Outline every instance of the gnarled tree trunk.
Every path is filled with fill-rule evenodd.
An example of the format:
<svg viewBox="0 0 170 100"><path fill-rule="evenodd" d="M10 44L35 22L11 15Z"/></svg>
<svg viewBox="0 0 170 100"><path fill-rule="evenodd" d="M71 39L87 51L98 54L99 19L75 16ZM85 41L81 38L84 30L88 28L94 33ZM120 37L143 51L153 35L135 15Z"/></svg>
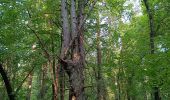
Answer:
<svg viewBox="0 0 170 100"><path fill-rule="evenodd" d="M79 0L78 3L78 14L76 14L76 2L75 0L71 0L70 19L70 21L69 21L67 5L67 1L66 0L62 0L61 3L62 22L62 45L60 57L61 58L60 63L61 61L62 66L67 73L69 77L70 88L69 99L70 100L83 100L85 99L84 94L84 77L83 73L84 69L84 57L83 38L83 28L82 24L84 19L83 13L84 7L84 0ZM70 52L70 55L68 55L68 52ZM71 28L70 30L70 26L71 24Z"/></svg>

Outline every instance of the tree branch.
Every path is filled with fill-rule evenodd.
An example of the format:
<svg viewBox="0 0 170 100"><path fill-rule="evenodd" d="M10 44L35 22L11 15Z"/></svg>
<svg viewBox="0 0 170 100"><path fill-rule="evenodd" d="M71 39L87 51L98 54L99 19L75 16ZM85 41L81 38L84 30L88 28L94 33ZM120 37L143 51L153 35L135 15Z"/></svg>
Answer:
<svg viewBox="0 0 170 100"><path fill-rule="evenodd" d="M25 78L23 79L21 83L18 87L15 92L15 96L16 95L22 86L25 81L32 72L34 70L35 66L29 71L29 72Z"/></svg>
<svg viewBox="0 0 170 100"><path fill-rule="evenodd" d="M11 100L15 100L15 96L12 89L10 82L8 79L7 75L2 66L2 64L0 64L0 73L2 77L5 84L5 85L9 99Z"/></svg>
<svg viewBox="0 0 170 100"><path fill-rule="evenodd" d="M38 40L41 46L41 49L44 51L45 55L50 62L50 56L48 52L45 48L45 46L38 35L36 31L32 29L29 25L27 25L28 27L34 34Z"/></svg>

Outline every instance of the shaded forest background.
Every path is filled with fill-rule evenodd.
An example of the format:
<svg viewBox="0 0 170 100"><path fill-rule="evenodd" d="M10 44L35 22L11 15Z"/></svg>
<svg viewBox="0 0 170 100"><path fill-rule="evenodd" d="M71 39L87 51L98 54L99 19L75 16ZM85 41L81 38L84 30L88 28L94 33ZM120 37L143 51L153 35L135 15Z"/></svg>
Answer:
<svg viewBox="0 0 170 100"><path fill-rule="evenodd" d="M2 77L0 77L0 100L68 100L170 100L170 0L0 0L0 72Z"/></svg>

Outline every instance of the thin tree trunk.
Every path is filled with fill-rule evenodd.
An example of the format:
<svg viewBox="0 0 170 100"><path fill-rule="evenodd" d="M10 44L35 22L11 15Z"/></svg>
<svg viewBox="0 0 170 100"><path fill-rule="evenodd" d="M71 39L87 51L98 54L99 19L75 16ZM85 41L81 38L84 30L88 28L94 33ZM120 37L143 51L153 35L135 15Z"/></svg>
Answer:
<svg viewBox="0 0 170 100"><path fill-rule="evenodd" d="M33 73L32 71L29 75L28 82L28 92L26 96L26 100L32 100L30 99L31 97L31 93L32 83Z"/></svg>
<svg viewBox="0 0 170 100"><path fill-rule="evenodd" d="M40 98L43 100L44 100L45 88L45 82L44 84L45 79L45 75L44 66L46 65L42 65L42 69L40 78L41 82L40 88L41 86L40 91Z"/></svg>
<svg viewBox="0 0 170 100"><path fill-rule="evenodd" d="M121 100L121 89L120 76L121 71L120 70L120 65L118 69L117 82L117 89L118 87L117 91L118 93L117 100Z"/></svg>
<svg viewBox="0 0 170 100"><path fill-rule="evenodd" d="M54 55L55 55L55 51L54 40L54 35L55 34L51 33L51 50L53 55L51 63L53 72L53 100L58 100L58 77L59 71L58 73L59 70L57 66L56 68L56 59ZM51 27L51 24L50 25Z"/></svg>
<svg viewBox="0 0 170 100"><path fill-rule="evenodd" d="M153 54L154 54L154 48L155 50L154 45L154 37L155 33L154 29L153 16L151 12L151 10L148 3L148 0L143 0L146 8L149 19L150 31L150 53ZM160 87L157 86L153 87L153 90L154 94L153 92L154 98L154 100L161 100L160 93L159 92L159 88Z"/></svg>
<svg viewBox="0 0 170 100"><path fill-rule="evenodd" d="M46 76L47 72L47 65L49 64L45 64L43 65L42 66L42 72L40 73L42 73L40 77L41 81L41 83L40 88L41 86L40 91L40 99L43 100L44 100L45 95L46 91L46 86L45 82L47 75Z"/></svg>
<svg viewBox="0 0 170 100"><path fill-rule="evenodd" d="M97 81L97 100L102 100L102 91L101 87L102 89L101 84L102 84L101 81L102 81L101 78L101 53L100 40L100 26L99 21L100 23L99 19L100 20L98 15L97 22L97 37L96 35L97 39L97 79L96 77Z"/></svg>
<svg viewBox="0 0 170 100"><path fill-rule="evenodd" d="M107 94L106 96L107 92L106 94L106 88L104 83L103 82L102 71L101 67L102 61L102 57L100 43L100 22L99 15L98 13L97 22L97 37L96 35L97 39L97 74L96 78L97 84L97 100L106 100Z"/></svg>
<svg viewBox="0 0 170 100"><path fill-rule="evenodd" d="M9 99L11 100L15 100L15 96L12 89L10 82L8 79L7 75L2 66L2 64L0 64L0 73L2 77L5 84L5 85Z"/></svg>

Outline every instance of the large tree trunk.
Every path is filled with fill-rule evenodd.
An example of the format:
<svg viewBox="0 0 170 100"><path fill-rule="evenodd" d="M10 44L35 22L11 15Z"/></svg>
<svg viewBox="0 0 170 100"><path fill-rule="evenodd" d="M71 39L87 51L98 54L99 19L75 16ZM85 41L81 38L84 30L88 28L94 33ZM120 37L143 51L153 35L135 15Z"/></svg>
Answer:
<svg viewBox="0 0 170 100"><path fill-rule="evenodd" d="M65 54L66 56L65 52L66 53L69 46L70 39L69 26L68 15L67 4L67 0L61 0L61 9L62 25L62 38L61 47L60 58L64 60L65 58L66 60ZM59 59L59 61L61 66L60 71L60 96L61 100L64 100L64 71L65 69L67 73L66 67L67 69L67 65L62 63Z"/></svg>
<svg viewBox="0 0 170 100"><path fill-rule="evenodd" d="M143 0L146 8L149 19L150 31L150 53L153 54L154 54L154 48L155 50L154 45L154 37L155 33L154 28L153 17L153 13L152 15L151 10L148 3L148 0ZM159 92L159 88L160 87L156 86L152 88L154 89L153 90L154 100L161 100L160 93Z"/></svg>
<svg viewBox="0 0 170 100"><path fill-rule="evenodd" d="M69 77L70 88L69 99L70 100L83 100L85 99L84 94L84 77L83 73L84 69L84 57L83 38L83 27L81 26L84 18L83 15L84 5L84 1L80 0L78 2L78 8L82 8L78 10L78 17L76 14L76 4L75 0L71 0L70 18L71 20L69 24L68 17L67 0L62 0L61 3L62 22L62 37L62 45L60 57L62 66L67 73ZM69 30L69 26L71 25L71 30ZM70 55L68 55L68 52L70 52Z"/></svg>
<svg viewBox="0 0 170 100"><path fill-rule="evenodd" d="M3 68L1 64L0 65L0 73L2 77L5 84L5 85L9 99L11 100L15 100L15 96L12 89L10 82L8 79L7 75Z"/></svg>
<svg viewBox="0 0 170 100"><path fill-rule="evenodd" d="M71 92L70 90L71 93L69 94L71 94L69 98L69 100L85 100L84 93L84 84L83 73L83 69L82 71L83 67L80 62L78 65L79 66L75 66L70 70L70 74L69 77Z"/></svg>
<svg viewBox="0 0 170 100"><path fill-rule="evenodd" d="M73 100L75 98L77 100L83 100L84 98L84 89L83 74L84 66L82 57L81 52L82 54L81 49L83 48L81 48L83 44L81 42L83 41L80 39L80 35L82 35L82 31L80 28L79 32L77 28L78 28L77 24L78 24L76 13L76 4L75 0L71 0L71 12L70 10L71 14L71 38L73 42L74 40L71 50L71 54L72 52L71 56L73 64L73 66L71 66L71 68L69 72L69 78L71 91L70 96L70 98L68 99ZM80 14L79 17L81 16ZM80 19L79 20L80 22Z"/></svg>

